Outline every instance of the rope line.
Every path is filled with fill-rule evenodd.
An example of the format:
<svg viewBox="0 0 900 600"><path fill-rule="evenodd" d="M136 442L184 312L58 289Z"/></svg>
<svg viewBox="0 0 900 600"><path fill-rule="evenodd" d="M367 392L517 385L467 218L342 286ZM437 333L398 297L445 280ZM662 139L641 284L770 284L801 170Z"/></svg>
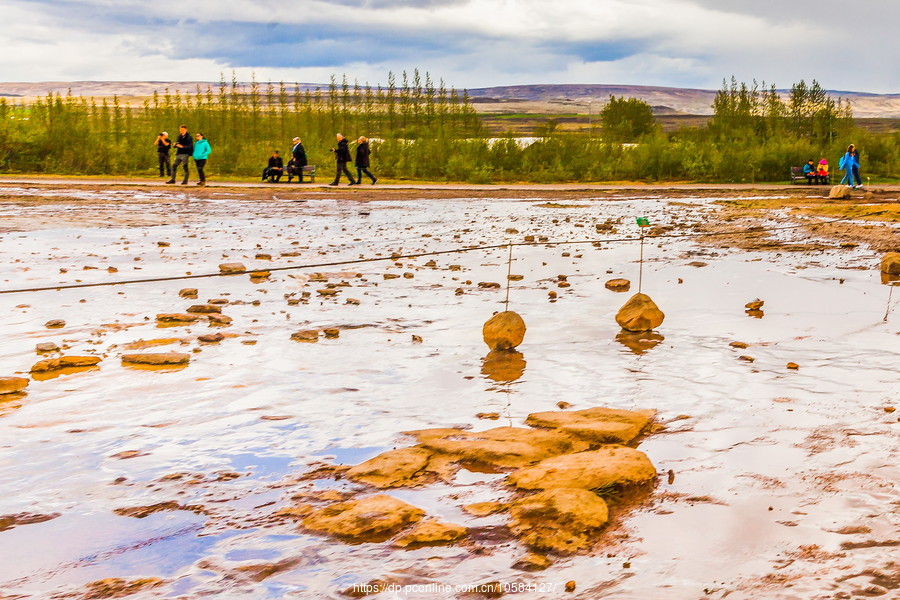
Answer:
<svg viewBox="0 0 900 600"><path fill-rule="evenodd" d="M409 254L394 253L385 257L375 257L254 269L224 273L220 272L114 281L55 285L26 288L0 290L0 295L31 292L86 288L199 279L246 274L263 271L272 272L339 266L355 265L383 261L437 256L503 248L512 248L518 246L552 246L586 244L597 244L639 242L642 237L625 237L621 238L591 239L560 241L511 242L499 244L466 247ZM648 239L675 239L757 234L795 229L815 225L821 225L879 215L889 211L883 210L850 217L842 217L816 223L806 223L768 228L752 228L719 232L679 234L665 234L642 236Z"/></svg>

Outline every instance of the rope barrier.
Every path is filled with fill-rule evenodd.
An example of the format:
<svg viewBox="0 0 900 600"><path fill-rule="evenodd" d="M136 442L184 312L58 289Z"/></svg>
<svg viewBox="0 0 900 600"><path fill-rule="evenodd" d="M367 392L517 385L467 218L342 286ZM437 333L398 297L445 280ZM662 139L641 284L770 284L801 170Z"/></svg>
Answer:
<svg viewBox="0 0 900 600"><path fill-rule="evenodd" d="M246 274L262 271L275 272L339 266L355 265L383 261L437 256L503 248L511 249L516 246L548 246L640 242L642 237L557 241L509 242L498 244L466 247L410 254L392 254L386 257L375 257L336 261L237 271L225 273L221 272L148 278L106 282L68 284L4 290L0 290L0 295L7 294L99 287L198 279ZM679 234L665 234L642 236L648 239L675 239L757 234L795 229L808 226L812 223L800 224L767 228L756 227L745 229L722 232ZM889 212L885 210L850 217L843 217L811 224L820 225L875 216Z"/></svg>

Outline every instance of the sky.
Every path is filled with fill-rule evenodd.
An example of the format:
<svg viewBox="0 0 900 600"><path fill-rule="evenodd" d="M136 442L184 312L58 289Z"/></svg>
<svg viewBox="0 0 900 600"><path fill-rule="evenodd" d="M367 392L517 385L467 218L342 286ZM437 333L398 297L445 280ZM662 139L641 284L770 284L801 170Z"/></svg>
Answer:
<svg viewBox="0 0 900 600"><path fill-rule="evenodd" d="M651 85L715 89L734 74L741 81L761 80L786 88L800 79L816 79L829 90L900 94L900 72L893 57L900 56L900 39L895 30L900 20L900 0L807 0L467 0L49 0L0 0L0 16L5 25L0 31L0 81L217 81L222 73L245 80L326 83L332 74L369 84L386 83L387 73L417 69L458 88L537 84L606 84Z"/></svg>

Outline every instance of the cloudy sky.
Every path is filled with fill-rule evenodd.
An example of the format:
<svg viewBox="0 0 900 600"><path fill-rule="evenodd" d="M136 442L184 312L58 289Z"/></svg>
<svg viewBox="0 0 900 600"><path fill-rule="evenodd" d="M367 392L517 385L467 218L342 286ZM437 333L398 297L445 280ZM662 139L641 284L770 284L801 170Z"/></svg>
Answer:
<svg viewBox="0 0 900 600"><path fill-rule="evenodd" d="M522 84L599 83L718 88L723 77L765 80L786 87L801 78L816 78L828 89L888 93L900 92L900 69L896 68L900 39L895 30L900 20L900 1L765 0L284 0L1 0L0 77L4 81L146 80L158 81L218 80L220 73L275 81L326 82L331 74L347 74L351 81L385 83L387 71L420 69L461 88Z"/></svg>

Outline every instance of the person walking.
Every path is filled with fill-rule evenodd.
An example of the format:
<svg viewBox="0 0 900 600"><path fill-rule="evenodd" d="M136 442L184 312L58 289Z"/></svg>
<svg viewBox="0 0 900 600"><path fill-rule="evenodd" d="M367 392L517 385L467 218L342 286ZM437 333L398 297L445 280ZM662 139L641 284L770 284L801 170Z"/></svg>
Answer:
<svg viewBox="0 0 900 600"><path fill-rule="evenodd" d="M184 174L184 178L181 184L187 186L189 175L189 161L193 153L193 141L186 125L179 126L179 134L174 145L177 149L174 163L172 165L171 178L165 183L170 184L176 183L177 170L180 165L183 165Z"/></svg>
<svg viewBox="0 0 900 600"><path fill-rule="evenodd" d="M193 146L193 157L197 168L199 179L197 186L206 186L205 167L208 157L211 153L211 148L210 143L206 139L203 133L196 133L196 141Z"/></svg>
<svg viewBox="0 0 900 600"><path fill-rule="evenodd" d="M860 174L860 165L861 163L858 149L854 145L853 153L854 161L852 167L852 175L856 182L855 189L863 189L862 181Z"/></svg>
<svg viewBox="0 0 900 600"><path fill-rule="evenodd" d="M335 178L333 182L328 185L333 186L338 186L342 171L353 185L355 181L353 176L347 167L347 163L351 161L350 153L347 140L339 132L336 136L338 143L336 148L331 148L331 152L335 153L337 170Z"/></svg>
<svg viewBox="0 0 900 600"><path fill-rule="evenodd" d="M370 157L371 151L366 137L362 136L358 138L358 145L356 150L355 165L357 169L357 179L355 183L357 185L362 183L362 176L364 172L370 178L373 185L377 182L377 178L368 170L370 165Z"/></svg>
<svg viewBox="0 0 900 600"><path fill-rule="evenodd" d="M154 143L157 149L159 170L159 177L167 176L171 176L171 165L169 157L169 152L171 148L171 141L168 136L168 133L163 131L159 133Z"/></svg>
<svg viewBox="0 0 900 600"><path fill-rule="evenodd" d="M844 156L840 159L839 168L845 171L845 175L840 182L854 189L861 188L861 179L859 173L859 160L857 151L854 144L850 144ZM854 178L858 184L854 186Z"/></svg>
<svg viewBox="0 0 900 600"><path fill-rule="evenodd" d="M298 183L303 183L303 167L307 166L308 160L305 149L300 138L298 137L293 138L292 157L289 165L288 180L289 184L293 175L298 176Z"/></svg>

